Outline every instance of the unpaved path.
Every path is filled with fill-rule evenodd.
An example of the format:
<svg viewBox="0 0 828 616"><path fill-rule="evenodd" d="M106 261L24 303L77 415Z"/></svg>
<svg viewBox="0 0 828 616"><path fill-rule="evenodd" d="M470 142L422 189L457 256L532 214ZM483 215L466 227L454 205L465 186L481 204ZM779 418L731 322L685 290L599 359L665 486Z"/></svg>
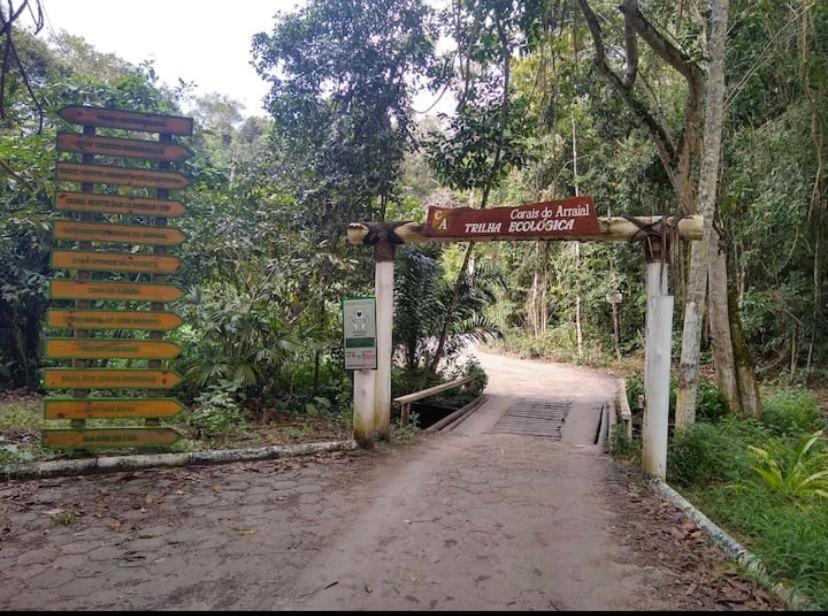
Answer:
<svg viewBox="0 0 828 616"><path fill-rule="evenodd" d="M490 378L489 401L454 431L425 437L416 446L353 454L325 454L312 459L253 463L195 469L171 469L98 477L0 484L0 608L265 609L654 609L768 607L768 596L734 575L723 558L671 509L639 488L593 445L599 406L612 396L612 381L593 371L569 366L524 361L480 353ZM489 432L517 396L573 401L561 440Z"/></svg>

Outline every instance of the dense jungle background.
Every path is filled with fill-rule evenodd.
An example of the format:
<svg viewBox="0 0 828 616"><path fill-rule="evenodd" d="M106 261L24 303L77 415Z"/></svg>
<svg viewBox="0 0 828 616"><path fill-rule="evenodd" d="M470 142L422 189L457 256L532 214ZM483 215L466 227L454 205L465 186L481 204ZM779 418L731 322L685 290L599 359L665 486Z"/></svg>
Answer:
<svg viewBox="0 0 828 616"><path fill-rule="evenodd" d="M371 293L372 267L369 253L344 241L346 223L359 220L422 220L429 204L487 207L590 194L602 216L698 213L708 28L707 3L666 0L638 3L479 0L435 8L418 0L368 2L316 0L292 14L278 14L251 43L251 59L271 88L261 116L243 117L236 102L224 95L192 96L192 84L161 85L150 62L137 66L98 51L70 32L47 37L21 18L5 27L0 109L0 388L38 391L48 278L58 275L50 269L51 225L59 216L53 207L56 130L75 130L55 114L65 104L86 104L195 116L197 129L188 144L195 154L182 168L195 181L180 197L188 205L180 282L187 296L175 306L187 323L171 337L186 349L174 366L189 378L180 395L191 401L213 398L226 405L325 412L350 406L350 376L342 370L339 301L345 296ZM743 401L750 379L822 386L828 339L825 316L825 150L828 7L818 2L732 1L726 46L721 161L714 220L721 258L718 278L711 272L709 318L703 315L701 353L702 392L718 383L723 409L757 415L762 409ZM404 248L398 257L395 337L400 345L395 395L477 368L457 359L471 340L484 341L530 356L605 364L642 354L645 277L638 243L516 242ZM684 303L692 290L690 250L674 246L672 284L676 296L675 359L679 365ZM412 108L412 95L423 86L455 98L457 111L447 117ZM714 363L716 332L728 330L733 350ZM737 375L735 385L726 383L728 363Z"/></svg>

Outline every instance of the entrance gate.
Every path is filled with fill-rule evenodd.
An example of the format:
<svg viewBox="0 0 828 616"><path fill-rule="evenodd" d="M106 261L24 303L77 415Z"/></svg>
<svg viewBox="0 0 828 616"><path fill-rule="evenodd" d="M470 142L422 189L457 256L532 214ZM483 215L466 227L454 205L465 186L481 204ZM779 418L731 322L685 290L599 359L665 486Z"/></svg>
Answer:
<svg viewBox="0 0 828 616"><path fill-rule="evenodd" d="M577 198L521 206L484 209L460 208L429 208L426 223L404 222L379 222L351 223L347 231L350 244L373 246L375 262L375 291L377 306L377 369L354 371L354 438L361 447L372 447L376 438L387 435L390 426L394 261L396 246L432 242L572 240L577 241L637 241L642 244L646 266L645 406L642 461L645 473L662 478L666 475L671 344L674 298L668 292L668 248L672 240L694 241L702 238L702 217L597 217L590 197Z"/></svg>

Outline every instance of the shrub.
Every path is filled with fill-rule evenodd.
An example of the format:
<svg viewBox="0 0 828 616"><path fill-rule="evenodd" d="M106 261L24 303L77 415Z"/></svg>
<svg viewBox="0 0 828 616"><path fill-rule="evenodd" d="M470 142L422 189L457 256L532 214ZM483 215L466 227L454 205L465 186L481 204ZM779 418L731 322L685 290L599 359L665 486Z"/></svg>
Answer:
<svg viewBox="0 0 828 616"><path fill-rule="evenodd" d="M697 403L697 416L699 420L705 420L711 422L715 422L724 417L727 413L726 403L724 397L716 385L706 379L702 379L699 384Z"/></svg>
<svg viewBox="0 0 828 616"><path fill-rule="evenodd" d="M670 480L684 486L705 485L714 482L724 482L736 480L749 474L750 460L747 447L750 442L761 442L762 435L742 421L723 421L715 425L705 422L700 422L678 431L670 443L668 453L668 474Z"/></svg>
<svg viewBox="0 0 828 616"><path fill-rule="evenodd" d="M234 396L241 385L238 381L220 380L218 384L209 386L206 391L196 398L197 407L188 418L188 424L197 429L203 436L225 436L229 434L243 432L246 428L246 422L244 413L235 400Z"/></svg>
<svg viewBox="0 0 828 616"><path fill-rule="evenodd" d="M641 446L641 441L637 438L628 439L624 433L623 428L620 424L616 424L611 431L609 448L612 455L615 459L627 461L633 464L637 464L640 460Z"/></svg>
<svg viewBox="0 0 828 616"><path fill-rule="evenodd" d="M763 399L763 414L762 421L773 434L781 435L798 436L811 433L820 428L821 413L817 402L812 393L804 389L791 388L787 389L776 389Z"/></svg>
<svg viewBox="0 0 828 616"><path fill-rule="evenodd" d="M801 439L793 448L789 445L772 449L766 449L750 446L749 449L758 457L758 465L752 468L759 475L766 487L786 497L801 500L817 497L828 499L828 452L820 452L815 446L822 435L821 430Z"/></svg>

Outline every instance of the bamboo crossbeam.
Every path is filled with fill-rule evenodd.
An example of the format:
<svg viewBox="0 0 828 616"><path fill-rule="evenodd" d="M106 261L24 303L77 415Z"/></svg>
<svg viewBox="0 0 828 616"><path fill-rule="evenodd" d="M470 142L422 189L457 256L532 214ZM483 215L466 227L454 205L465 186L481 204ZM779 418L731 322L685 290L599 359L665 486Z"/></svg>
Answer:
<svg viewBox="0 0 828 616"><path fill-rule="evenodd" d="M393 228L393 233L403 244L436 243L445 243L463 241L488 242L495 241L559 240L568 241L629 241L638 234L643 238L645 234L638 225L623 217L604 217L598 219L600 230L598 235L555 235L545 236L541 235L521 237L512 235L466 236L446 236L434 237L423 235L423 223L411 222L404 222ZM678 219L675 217L666 217L666 222L671 226L677 219L679 236L686 241L700 240L702 236L703 218L699 214ZM372 223L350 223L347 232L349 243L356 245L364 244ZM665 216L642 216L634 218L643 226L665 221ZM655 230L663 230L665 225L657 224ZM390 227L392 223L385 223Z"/></svg>

